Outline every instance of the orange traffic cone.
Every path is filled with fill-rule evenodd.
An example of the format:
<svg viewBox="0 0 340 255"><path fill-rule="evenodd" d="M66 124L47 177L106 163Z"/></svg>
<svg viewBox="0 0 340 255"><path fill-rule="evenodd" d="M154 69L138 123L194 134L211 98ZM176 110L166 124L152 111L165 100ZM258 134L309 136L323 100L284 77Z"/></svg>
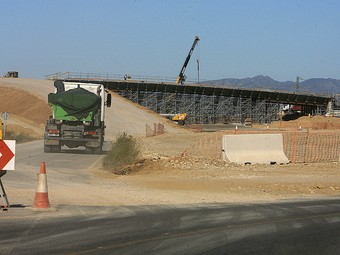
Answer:
<svg viewBox="0 0 340 255"><path fill-rule="evenodd" d="M33 208L49 208L50 206L48 196L47 182L46 171L45 162L41 162L41 165L40 172L38 175L38 182L35 196Z"/></svg>

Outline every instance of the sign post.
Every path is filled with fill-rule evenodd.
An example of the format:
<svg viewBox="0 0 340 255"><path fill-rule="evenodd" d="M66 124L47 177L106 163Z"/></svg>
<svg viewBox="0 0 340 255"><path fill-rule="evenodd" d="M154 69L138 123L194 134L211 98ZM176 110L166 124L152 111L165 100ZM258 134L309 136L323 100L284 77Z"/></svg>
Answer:
<svg viewBox="0 0 340 255"><path fill-rule="evenodd" d="M4 206L4 210L7 210L7 207L9 207L9 204L7 196L3 185L1 179L2 176L6 174L7 171L3 170L0 170L0 196L2 199L3 204Z"/></svg>
<svg viewBox="0 0 340 255"><path fill-rule="evenodd" d="M2 116L0 117L2 117L3 125L3 136L5 139L6 131L6 123L9 118L10 114L7 112L2 112ZM2 137L1 138L2 140Z"/></svg>

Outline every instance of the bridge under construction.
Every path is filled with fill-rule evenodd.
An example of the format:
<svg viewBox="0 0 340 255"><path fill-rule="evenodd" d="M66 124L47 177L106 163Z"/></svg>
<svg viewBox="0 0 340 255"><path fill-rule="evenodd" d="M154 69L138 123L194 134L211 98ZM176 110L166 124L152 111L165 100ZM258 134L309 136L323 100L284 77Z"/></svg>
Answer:
<svg viewBox="0 0 340 255"><path fill-rule="evenodd" d="M75 73L68 72L64 73L59 73L47 76L48 79L77 82L98 83L103 84L106 89L115 92L128 99L134 102L144 106L160 114L168 114L187 113L188 116L187 123L195 124L220 123L243 123L246 119L250 119L254 122L259 123L269 123L279 119L284 106L288 104L298 106L302 115L310 115L330 113L334 100L331 96L327 96L312 94L253 89L242 89L219 86L211 84L196 83L188 81L184 84L179 84L175 82L175 78L167 78L140 76L124 75L107 75L88 73Z"/></svg>

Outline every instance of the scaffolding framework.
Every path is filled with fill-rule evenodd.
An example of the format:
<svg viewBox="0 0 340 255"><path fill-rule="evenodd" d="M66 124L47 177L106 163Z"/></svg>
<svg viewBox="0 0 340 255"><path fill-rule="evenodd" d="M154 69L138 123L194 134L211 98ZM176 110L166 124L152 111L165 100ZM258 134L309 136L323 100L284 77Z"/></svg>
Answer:
<svg viewBox="0 0 340 255"><path fill-rule="evenodd" d="M321 95L306 93L268 90L254 89L243 89L209 84L197 83L186 81L186 84L177 84L173 78L164 77L129 75L127 79L125 75L85 73L79 73L66 72L62 73L58 73L47 76L48 79L75 82L85 82L103 84L106 89L116 92L134 102L147 107L157 113L166 114L187 113L189 117L187 123L197 124L214 123L225 123L236 122L241 123L250 118L257 123L269 123L279 119L283 108L283 104L300 106L302 115L326 114L328 108L337 107L340 105L339 100L339 95Z"/></svg>
<svg viewBox="0 0 340 255"><path fill-rule="evenodd" d="M260 123L269 123L279 119L279 113L282 108L282 104L266 102L265 100L239 97L229 97L212 95L210 96L206 95L159 92L135 91L123 91L118 94L134 102L144 106L160 114L168 114L187 113L189 117L187 123L192 124L234 123L243 123L247 118L251 118L253 122Z"/></svg>

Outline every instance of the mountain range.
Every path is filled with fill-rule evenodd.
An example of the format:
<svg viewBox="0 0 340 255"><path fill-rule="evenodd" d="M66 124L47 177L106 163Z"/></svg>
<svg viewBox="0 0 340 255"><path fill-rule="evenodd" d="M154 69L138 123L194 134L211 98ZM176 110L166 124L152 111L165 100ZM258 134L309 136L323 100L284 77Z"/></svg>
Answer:
<svg viewBox="0 0 340 255"><path fill-rule="evenodd" d="M233 87L243 89L261 89L268 90L285 91L292 92L309 93L326 95L340 94L340 80L328 78L313 78L305 80L299 81L298 90L297 87L297 82L291 81L287 81L283 82L277 81L268 76L260 75L250 78L237 79L235 78L227 78L216 80L203 81L206 84L211 84L219 86Z"/></svg>

